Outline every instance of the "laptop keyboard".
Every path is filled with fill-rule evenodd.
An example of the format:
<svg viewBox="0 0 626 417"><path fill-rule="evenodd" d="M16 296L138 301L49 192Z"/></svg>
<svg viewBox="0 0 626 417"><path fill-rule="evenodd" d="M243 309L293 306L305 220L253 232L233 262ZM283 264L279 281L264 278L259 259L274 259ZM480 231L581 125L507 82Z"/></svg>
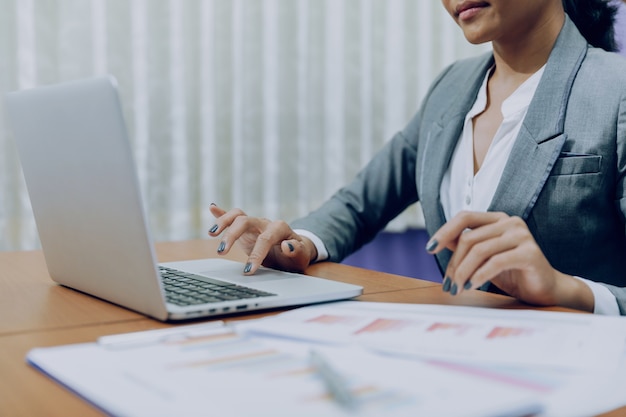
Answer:
<svg viewBox="0 0 626 417"><path fill-rule="evenodd" d="M277 295L271 293L262 291L239 285L173 269L161 266L159 267L165 292L165 297L167 302L181 306L211 303L217 303L227 301L263 297Z"/></svg>

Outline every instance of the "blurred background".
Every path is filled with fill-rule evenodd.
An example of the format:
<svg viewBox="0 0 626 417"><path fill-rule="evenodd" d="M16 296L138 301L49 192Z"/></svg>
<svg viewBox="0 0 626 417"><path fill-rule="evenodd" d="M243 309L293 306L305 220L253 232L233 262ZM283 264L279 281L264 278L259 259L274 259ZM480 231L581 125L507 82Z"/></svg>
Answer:
<svg viewBox="0 0 626 417"><path fill-rule="evenodd" d="M154 240L176 240L204 237L213 220L207 208L212 201L225 208L240 207L252 215L290 221L311 211L351 178L394 133L403 128L417 109L433 78L451 61L489 51L489 45L470 46L437 0L0 0L0 93L102 74L116 76ZM39 241L13 140L0 102L0 250L38 249ZM424 239L420 207L412 207L386 229L390 235ZM377 252L383 260L390 256Z"/></svg>

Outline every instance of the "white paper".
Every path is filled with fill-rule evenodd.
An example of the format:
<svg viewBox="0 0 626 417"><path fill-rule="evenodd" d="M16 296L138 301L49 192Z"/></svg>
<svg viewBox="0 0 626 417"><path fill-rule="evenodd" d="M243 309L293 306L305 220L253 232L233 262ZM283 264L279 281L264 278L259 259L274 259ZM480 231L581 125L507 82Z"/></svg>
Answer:
<svg viewBox="0 0 626 417"><path fill-rule="evenodd" d="M32 364L110 414L116 416L296 416L509 416L536 414L541 417L583 417L608 411L626 404L626 319L580 314L442 306L352 302L341 302L306 307L262 319L243 321L216 328L215 324L176 327L177 331L135 333L104 338L98 343L34 349L27 356ZM309 362L309 353L312 348L323 353L346 380L359 405L356 412L342 408L327 392L323 381Z"/></svg>
<svg viewBox="0 0 626 417"><path fill-rule="evenodd" d="M263 319L237 324L239 330L314 342L342 345L352 344L392 353L428 358L476 363L538 366L562 369L597 370L613 370L621 357L625 345L626 318L566 313L517 310L513 311L481 308L432 305L377 303L349 301L302 308Z"/></svg>
<svg viewBox="0 0 626 417"><path fill-rule="evenodd" d="M87 344L39 349L29 352L29 360L44 371L112 415L137 417L182 416L369 416L519 416L540 411L541 405L536 392L448 367L416 361L407 361L384 357L355 348L321 348L322 352L346 378L358 405L357 411L343 410L328 394L323 383L308 361L309 345L267 338L239 336L226 328L200 337L162 340L154 344L119 348L96 344ZM491 401L483 401L486 391L492 394Z"/></svg>

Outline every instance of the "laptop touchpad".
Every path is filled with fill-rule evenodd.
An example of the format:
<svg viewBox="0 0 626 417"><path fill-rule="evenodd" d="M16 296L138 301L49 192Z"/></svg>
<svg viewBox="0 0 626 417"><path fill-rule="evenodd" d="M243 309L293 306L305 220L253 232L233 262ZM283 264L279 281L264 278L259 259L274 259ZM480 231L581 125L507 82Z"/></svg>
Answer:
<svg viewBox="0 0 626 417"><path fill-rule="evenodd" d="M261 268L256 271L254 275L248 276L244 275L242 271L238 268L230 268L218 268L206 271L199 272L199 275L204 275L211 278L220 279L224 279L229 281L244 284L242 285L248 284L286 279L292 279L298 276L288 273Z"/></svg>

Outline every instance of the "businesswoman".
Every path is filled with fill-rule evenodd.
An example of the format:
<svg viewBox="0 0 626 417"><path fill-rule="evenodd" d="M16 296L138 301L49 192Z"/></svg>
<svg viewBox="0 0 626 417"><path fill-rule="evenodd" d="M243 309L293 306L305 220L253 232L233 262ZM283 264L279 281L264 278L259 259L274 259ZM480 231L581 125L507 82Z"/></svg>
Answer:
<svg viewBox="0 0 626 417"><path fill-rule="evenodd" d="M442 0L443 5L471 43L493 42L492 53L452 64L434 81L417 114L373 159L354 180L313 213L290 224L247 216L241 209L224 210L212 204L216 222L209 232L212 237L224 233L218 252L226 253L237 240L249 256L244 272L252 275L261 264L288 270L302 270L311 262L327 259L337 262L373 238L388 222L412 203L420 200L431 239L425 249L434 254L444 274L443 289L453 295L475 289L503 292L531 304L564 306L607 314L626 314L626 59L610 52L616 49L613 33L614 7L602 0L538 0L514 1Z"/></svg>

